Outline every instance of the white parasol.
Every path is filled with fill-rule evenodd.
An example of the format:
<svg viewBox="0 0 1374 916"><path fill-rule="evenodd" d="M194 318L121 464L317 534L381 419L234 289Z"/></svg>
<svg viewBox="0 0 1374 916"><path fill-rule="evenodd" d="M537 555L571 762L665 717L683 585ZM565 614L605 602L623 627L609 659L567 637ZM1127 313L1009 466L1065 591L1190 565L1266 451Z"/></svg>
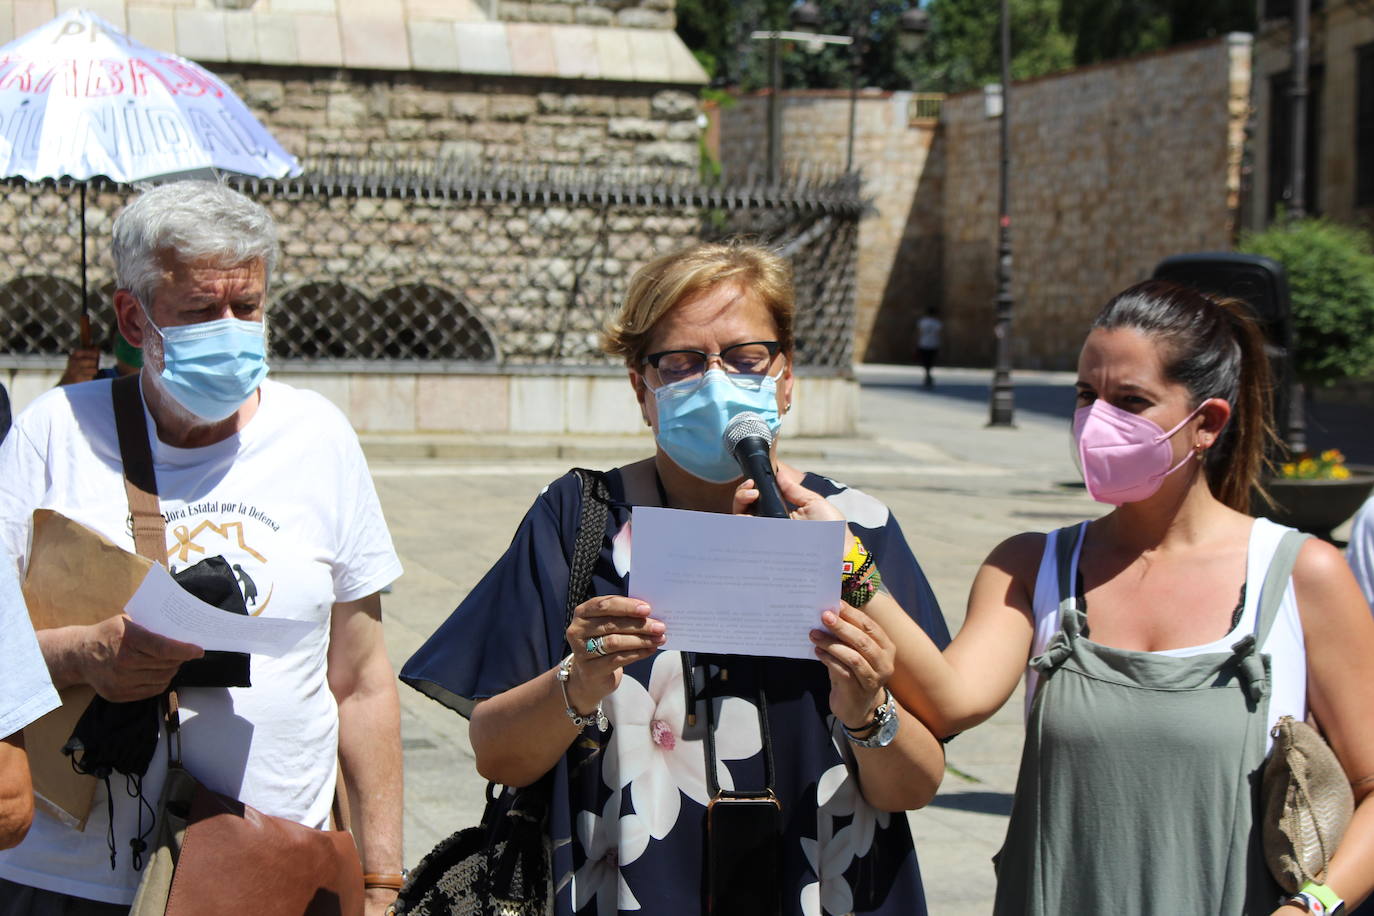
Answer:
<svg viewBox="0 0 1374 916"><path fill-rule="evenodd" d="M300 174L300 163L285 151L223 81L190 60L143 46L91 11L74 9L0 48L0 177L18 176L31 181L69 177L84 182L99 175L123 183L226 172L263 178L278 178ZM85 184L81 185L83 334L86 326Z"/></svg>

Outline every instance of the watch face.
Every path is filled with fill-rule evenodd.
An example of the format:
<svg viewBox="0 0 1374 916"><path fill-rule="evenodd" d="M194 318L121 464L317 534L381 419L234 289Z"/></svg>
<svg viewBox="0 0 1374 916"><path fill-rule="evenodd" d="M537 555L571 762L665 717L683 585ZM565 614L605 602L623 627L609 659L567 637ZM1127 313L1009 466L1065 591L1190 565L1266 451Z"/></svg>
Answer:
<svg viewBox="0 0 1374 916"><path fill-rule="evenodd" d="M880 726L876 735L876 746L884 747L891 743L898 731L898 718L894 708L889 707L889 713Z"/></svg>

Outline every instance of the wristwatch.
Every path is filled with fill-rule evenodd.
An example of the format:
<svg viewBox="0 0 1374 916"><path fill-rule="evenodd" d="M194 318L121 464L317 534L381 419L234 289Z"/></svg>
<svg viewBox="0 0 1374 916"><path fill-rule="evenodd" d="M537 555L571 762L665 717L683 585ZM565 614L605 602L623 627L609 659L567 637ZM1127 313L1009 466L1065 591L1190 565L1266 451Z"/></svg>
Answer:
<svg viewBox="0 0 1374 916"><path fill-rule="evenodd" d="M877 707L872 721L865 727L856 731L850 729L841 722L847 737L851 743L860 747L873 748L886 747L892 742L898 731L899 724L897 707L889 690L884 687L884 702Z"/></svg>
<svg viewBox="0 0 1374 916"><path fill-rule="evenodd" d="M1302 886L1297 892L1284 901L1284 905L1296 905L1304 907L1307 912L1316 916L1344 916L1345 910L1344 901L1328 886L1309 881Z"/></svg>

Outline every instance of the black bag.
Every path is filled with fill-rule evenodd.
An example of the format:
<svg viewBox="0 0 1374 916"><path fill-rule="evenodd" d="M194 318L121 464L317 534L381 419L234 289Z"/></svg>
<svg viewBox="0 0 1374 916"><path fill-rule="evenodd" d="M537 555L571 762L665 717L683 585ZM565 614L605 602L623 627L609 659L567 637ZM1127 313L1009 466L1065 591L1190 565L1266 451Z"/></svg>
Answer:
<svg viewBox="0 0 1374 916"><path fill-rule="evenodd" d="M552 771L531 785L517 789L488 783L486 804L480 825L457 831L434 847L410 874L393 907L397 916L544 916L553 912L554 895L548 815L552 797ZM575 468L582 485L582 506L570 570L565 616L565 630L577 605L590 597L591 575L604 536L609 496L603 476L598 472Z"/></svg>

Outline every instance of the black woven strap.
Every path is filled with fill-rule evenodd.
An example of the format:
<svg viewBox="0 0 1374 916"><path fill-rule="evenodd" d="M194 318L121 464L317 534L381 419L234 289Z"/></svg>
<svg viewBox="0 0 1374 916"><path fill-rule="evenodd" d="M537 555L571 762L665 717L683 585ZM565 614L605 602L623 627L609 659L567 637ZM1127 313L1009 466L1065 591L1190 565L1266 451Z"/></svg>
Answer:
<svg viewBox="0 0 1374 916"><path fill-rule="evenodd" d="M592 573L605 535L606 521L609 509L609 492L603 473L593 470L574 468L581 483L581 502L579 524L570 565L564 625L565 630L571 623L576 607L590 597Z"/></svg>

